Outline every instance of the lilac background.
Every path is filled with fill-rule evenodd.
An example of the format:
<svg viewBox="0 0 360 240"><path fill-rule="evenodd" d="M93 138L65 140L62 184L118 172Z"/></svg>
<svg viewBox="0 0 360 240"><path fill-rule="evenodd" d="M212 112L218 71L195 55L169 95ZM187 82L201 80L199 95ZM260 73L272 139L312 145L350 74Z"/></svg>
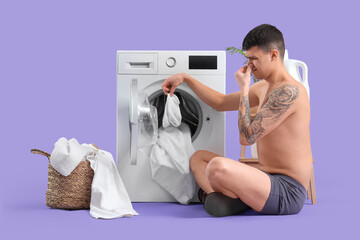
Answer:
<svg viewBox="0 0 360 240"><path fill-rule="evenodd" d="M356 101L358 97L359 15L355 1L300 1L295 6L293 1L216 1L141 1L103 1L96 3L89 1L0 1L0 49L1 111L0 222L0 239L21 239L35 236L39 239L70 239L74 238L95 239L132 237L136 239L156 236L160 239L182 239L186 238L210 239L220 237L284 239L298 239L319 237L328 239L349 238L355 234L359 213L358 201L359 197L358 176L359 158L357 152L359 131ZM308 201L299 215L288 216L256 216L255 211L243 216L220 218L209 217L199 205L184 206L166 203L148 204L134 204L134 208L142 215L130 219L94 220L86 210L78 211L67 211L50 209L45 206L45 193L47 186L47 158L30 154L30 148L37 148L52 152L54 142L60 137L77 138L79 142L94 143L116 155L116 50L223 50L229 46L241 47L242 40L252 28L263 23L269 23L278 27L283 33L290 58L301 60L308 64L311 95L311 138L318 205L310 205ZM240 148L237 131L237 112L227 113L227 157L238 159ZM233 74L242 66L244 59L239 55L227 54L227 93L239 90Z"/></svg>

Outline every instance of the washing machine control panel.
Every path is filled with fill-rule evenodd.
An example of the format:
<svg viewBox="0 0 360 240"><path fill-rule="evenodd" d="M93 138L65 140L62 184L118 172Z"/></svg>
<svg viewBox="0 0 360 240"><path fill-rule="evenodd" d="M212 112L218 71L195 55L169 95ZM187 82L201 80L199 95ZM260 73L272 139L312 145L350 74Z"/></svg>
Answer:
<svg viewBox="0 0 360 240"><path fill-rule="evenodd" d="M145 74L160 74L173 75L182 72L194 75L226 75L226 58L225 51L182 51L178 50L174 51L131 51L126 50L122 51L118 51L117 58L117 75L138 74L142 75Z"/></svg>
<svg viewBox="0 0 360 240"><path fill-rule="evenodd" d="M173 57L169 57L166 61L166 65L171 68L175 66L176 64L176 59Z"/></svg>

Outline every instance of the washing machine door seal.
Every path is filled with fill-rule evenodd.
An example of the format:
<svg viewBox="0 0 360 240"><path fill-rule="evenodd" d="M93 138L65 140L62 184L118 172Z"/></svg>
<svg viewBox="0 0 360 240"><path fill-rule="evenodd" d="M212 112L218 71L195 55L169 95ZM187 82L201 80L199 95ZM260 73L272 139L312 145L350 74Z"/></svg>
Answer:
<svg viewBox="0 0 360 240"><path fill-rule="evenodd" d="M132 79L130 83L130 98L129 111L130 133L130 161L131 165L137 165L137 150L141 148L147 147L156 143L158 135L158 122L157 109L149 104L148 96L144 93L138 94L138 79Z"/></svg>

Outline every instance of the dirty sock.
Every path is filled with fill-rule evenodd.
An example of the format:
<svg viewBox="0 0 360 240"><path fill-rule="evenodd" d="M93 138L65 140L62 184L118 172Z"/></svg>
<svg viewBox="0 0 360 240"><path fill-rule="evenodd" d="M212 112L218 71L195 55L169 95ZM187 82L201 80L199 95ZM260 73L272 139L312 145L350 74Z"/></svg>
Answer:
<svg viewBox="0 0 360 240"><path fill-rule="evenodd" d="M216 217L221 217L240 214L241 213L249 209L250 207L243 202L243 201L238 198L234 199L223 194L219 192L213 192L209 194L208 194L206 198L205 197L204 207L205 211L209 214Z"/></svg>

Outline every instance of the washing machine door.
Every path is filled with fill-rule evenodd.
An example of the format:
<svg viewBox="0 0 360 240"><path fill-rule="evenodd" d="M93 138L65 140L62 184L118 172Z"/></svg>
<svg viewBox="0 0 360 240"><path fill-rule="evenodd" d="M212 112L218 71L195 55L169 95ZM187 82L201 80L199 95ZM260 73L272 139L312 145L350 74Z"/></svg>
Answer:
<svg viewBox="0 0 360 240"><path fill-rule="evenodd" d="M130 86L130 102L129 106L130 126L130 151L131 165L137 165L137 150L142 148L147 147L156 143L158 135L158 121L157 110L154 106L150 105L147 94L138 92L138 79L132 79Z"/></svg>

